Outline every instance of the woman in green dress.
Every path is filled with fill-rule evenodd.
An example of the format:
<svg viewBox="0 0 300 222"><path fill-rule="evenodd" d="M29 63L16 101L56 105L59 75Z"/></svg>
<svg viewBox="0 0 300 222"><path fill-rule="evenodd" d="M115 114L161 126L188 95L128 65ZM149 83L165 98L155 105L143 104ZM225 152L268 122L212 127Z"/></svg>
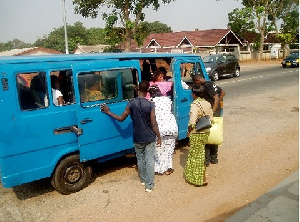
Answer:
<svg viewBox="0 0 300 222"><path fill-rule="evenodd" d="M194 100L190 107L190 118L188 126L188 130L190 143L190 148L187 161L185 166L184 173L185 178L187 182L196 186L201 186L207 184L207 180L205 176L205 144L208 138L210 130L207 129L196 131L195 127L197 119L208 114L212 120L213 116L213 112L210 103L203 99L204 97L205 90L204 86L200 85L195 85L192 89L192 96Z"/></svg>

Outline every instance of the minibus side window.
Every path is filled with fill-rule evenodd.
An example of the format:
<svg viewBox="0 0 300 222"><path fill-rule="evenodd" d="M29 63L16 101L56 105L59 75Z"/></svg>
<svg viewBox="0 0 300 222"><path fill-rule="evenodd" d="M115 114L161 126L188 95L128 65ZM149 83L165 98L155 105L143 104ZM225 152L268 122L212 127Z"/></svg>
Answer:
<svg viewBox="0 0 300 222"><path fill-rule="evenodd" d="M199 75L203 78L205 78L203 72L203 71L199 62L196 63L196 67L195 74L198 75Z"/></svg>
<svg viewBox="0 0 300 222"><path fill-rule="evenodd" d="M16 79L18 93L20 109L23 111L30 110L34 110L48 107L49 106L48 101L48 97L46 76L45 72L33 72L31 73L21 73L17 74Z"/></svg>
<svg viewBox="0 0 300 222"><path fill-rule="evenodd" d="M51 71L50 77L51 76L56 76L58 80L59 84L58 90L59 90L62 95L64 104L65 105L73 104L75 101L74 92L73 81L73 77L72 70L61 70L57 71ZM52 90L54 88L56 87L51 85ZM52 95L53 97L53 93L52 91Z"/></svg>
<svg viewBox="0 0 300 222"><path fill-rule="evenodd" d="M134 98L136 95L136 91L137 77L136 70L127 68L125 69L87 72L79 73L78 79L80 98L81 103L87 102L100 101L102 100L120 101Z"/></svg>
<svg viewBox="0 0 300 222"><path fill-rule="evenodd" d="M195 63L188 62L186 63L182 63L180 64L181 78L181 85L183 89L187 89L191 88L193 83L192 78L195 74Z"/></svg>

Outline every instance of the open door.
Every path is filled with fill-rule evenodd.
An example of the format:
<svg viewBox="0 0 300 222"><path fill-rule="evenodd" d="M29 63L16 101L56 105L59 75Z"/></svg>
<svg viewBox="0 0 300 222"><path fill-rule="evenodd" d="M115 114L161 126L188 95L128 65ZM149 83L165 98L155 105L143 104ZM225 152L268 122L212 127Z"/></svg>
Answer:
<svg viewBox="0 0 300 222"><path fill-rule="evenodd" d="M75 94L77 103L76 106L78 127L74 129L77 133L80 153L80 160L85 161L102 157L109 159L109 156L121 153L133 148L132 133L132 124L130 116L123 122L119 122L100 111L100 105L106 103L110 108L113 113L120 114L124 111L128 101L136 96L136 87L138 80L139 65L138 61L108 61L86 62L73 65L74 71Z"/></svg>
<svg viewBox="0 0 300 222"><path fill-rule="evenodd" d="M172 66L175 78L174 79L174 113L177 121L179 133L178 134L178 138L179 140L183 139L187 137L187 132L189 119L190 105L193 101L191 93L192 83L193 85L192 78L195 74L200 75L204 78L208 79L207 75L204 70L204 65L200 63L200 61L196 59L180 59L176 60L173 60Z"/></svg>

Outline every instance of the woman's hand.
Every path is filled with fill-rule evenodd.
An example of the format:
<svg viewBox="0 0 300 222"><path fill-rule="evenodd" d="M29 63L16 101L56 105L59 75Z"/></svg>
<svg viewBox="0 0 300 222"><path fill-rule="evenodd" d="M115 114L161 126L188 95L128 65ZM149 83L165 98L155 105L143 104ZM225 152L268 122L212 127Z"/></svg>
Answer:
<svg viewBox="0 0 300 222"><path fill-rule="evenodd" d="M159 147L161 146L161 138L158 138L157 141L156 145Z"/></svg>

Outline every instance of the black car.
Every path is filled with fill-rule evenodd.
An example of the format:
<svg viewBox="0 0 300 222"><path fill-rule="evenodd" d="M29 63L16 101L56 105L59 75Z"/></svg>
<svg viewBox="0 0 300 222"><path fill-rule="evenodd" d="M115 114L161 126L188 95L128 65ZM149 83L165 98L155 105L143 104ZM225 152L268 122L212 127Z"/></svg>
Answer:
<svg viewBox="0 0 300 222"><path fill-rule="evenodd" d="M299 51L294 51L296 52L293 52L285 59L281 62L283 68L284 67L299 67Z"/></svg>
<svg viewBox="0 0 300 222"><path fill-rule="evenodd" d="M211 79L211 80L216 81L221 77L230 76L239 77L240 75L240 66L235 56L230 54L216 54L214 55L210 55L203 58L204 66L205 64L207 74L208 74Z"/></svg>

